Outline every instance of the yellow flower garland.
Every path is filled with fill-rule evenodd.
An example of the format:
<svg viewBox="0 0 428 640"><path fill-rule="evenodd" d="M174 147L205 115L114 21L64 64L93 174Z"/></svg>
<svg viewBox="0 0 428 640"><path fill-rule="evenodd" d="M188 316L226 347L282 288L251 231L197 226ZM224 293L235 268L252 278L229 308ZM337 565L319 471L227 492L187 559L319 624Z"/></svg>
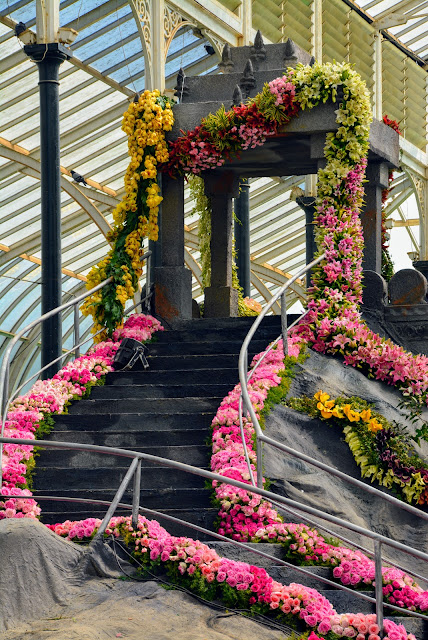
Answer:
<svg viewBox="0 0 428 640"><path fill-rule="evenodd" d="M105 327L106 330L97 336L97 341L102 340L111 335L115 328L121 324L125 302L134 296L142 272L141 251L143 237L156 241L158 237L158 210L162 199L157 181L157 165L168 160L168 149L165 138L165 132L171 130L174 120L170 100L157 90L151 91L146 90L135 102L130 104L123 118L122 129L128 136L128 152L131 158L124 178L125 194L121 202L113 212L113 227L106 238L113 244L107 256L91 269L86 285L89 290L109 277L113 277L113 282L86 299L81 308L83 315L92 315L94 320L93 333Z"/></svg>

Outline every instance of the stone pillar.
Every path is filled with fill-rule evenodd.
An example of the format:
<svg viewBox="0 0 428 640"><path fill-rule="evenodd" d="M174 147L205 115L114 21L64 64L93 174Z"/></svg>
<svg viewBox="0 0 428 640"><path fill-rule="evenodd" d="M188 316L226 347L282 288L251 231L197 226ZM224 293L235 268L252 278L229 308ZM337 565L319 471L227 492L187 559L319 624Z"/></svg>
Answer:
<svg viewBox="0 0 428 640"><path fill-rule="evenodd" d="M315 197L311 197L303 196L296 199L297 203L305 213L306 239L306 265L313 261L317 248L315 241L314 226L314 219L316 210L315 203ZM311 287L311 270L306 273L306 286Z"/></svg>
<svg viewBox="0 0 428 640"><path fill-rule="evenodd" d="M154 305L155 313L170 324L179 319L187 319L192 317L192 274L184 265L184 179L181 177L174 179L165 174L162 178L162 189L163 201L161 207L161 227L159 240L160 246L160 256L161 266L154 267Z"/></svg>
<svg viewBox="0 0 428 640"><path fill-rule="evenodd" d="M236 264L239 283L243 290L244 297L251 296L251 290L250 231L249 206L249 194L250 186L247 179L242 178L239 185L240 189L239 195L235 200L235 223L234 227L235 243L235 247L237 254Z"/></svg>
<svg viewBox="0 0 428 640"><path fill-rule="evenodd" d="M205 191L211 202L211 286L205 289L204 317L234 317L238 315L238 293L232 286L232 198L238 196L239 190L239 182L232 172L222 171L205 175Z"/></svg>
<svg viewBox="0 0 428 640"><path fill-rule="evenodd" d="M364 240L364 246L363 269L381 273L382 248L381 231L382 190L388 187L388 175L389 171L387 163L373 164L369 164L367 168L365 188L364 204L361 211L361 219L363 228Z"/></svg>

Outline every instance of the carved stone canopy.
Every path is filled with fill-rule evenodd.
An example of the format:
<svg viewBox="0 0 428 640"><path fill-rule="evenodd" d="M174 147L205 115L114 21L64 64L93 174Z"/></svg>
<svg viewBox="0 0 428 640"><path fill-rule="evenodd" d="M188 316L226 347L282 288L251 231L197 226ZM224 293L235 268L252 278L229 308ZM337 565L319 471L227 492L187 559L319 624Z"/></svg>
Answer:
<svg viewBox="0 0 428 640"><path fill-rule="evenodd" d="M185 77L181 69L177 78L176 93L181 103L174 106L175 123L168 137L173 140L180 136L182 131L190 131L200 124L202 119L211 113L215 113L223 104L227 110L261 91L265 83L283 75L287 66L294 66L298 63L309 64L314 62L311 56L289 39L284 43L269 45L264 44L259 32L253 46L235 47L225 46L219 68L224 72L214 76ZM323 162L326 133L337 130L336 113L341 96L339 91L336 102L328 101L310 110L302 111L275 136L269 137L263 146L242 152L240 159L233 159L218 169L231 171L242 177L315 174ZM369 163L385 163L390 167L399 167L399 135L381 121L375 121L371 124Z"/></svg>

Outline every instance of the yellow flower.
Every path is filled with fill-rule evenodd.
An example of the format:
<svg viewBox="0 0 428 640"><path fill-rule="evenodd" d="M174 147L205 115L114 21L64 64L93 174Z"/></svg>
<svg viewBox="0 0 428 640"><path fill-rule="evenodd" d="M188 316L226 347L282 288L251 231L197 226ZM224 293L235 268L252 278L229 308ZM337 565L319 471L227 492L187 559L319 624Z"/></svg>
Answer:
<svg viewBox="0 0 428 640"><path fill-rule="evenodd" d="M320 412L322 417L327 419L332 417L333 413L334 401L332 400L327 400L323 403L324 402L319 402L317 403L317 407ZM323 394L328 397L330 397L326 394Z"/></svg>
<svg viewBox="0 0 428 640"><path fill-rule="evenodd" d="M329 399L330 397L330 395L320 390L314 396L314 398L322 403L323 403Z"/></svg>
<svg viewBox="0 0 428 640"><path fill-rule="evenodd" d="M365 422L369 422L371 418L371 409L364 409L364 410L360 412L361 419Z"/></svg>
<svg viewBox="0 0 428 640"><path fill-rule="evenodd" d="M350 422L358 421L360 420L360 416L359 412L352 410L351 405L347 404L343 406L343 411L345 415Z"/></svg>
<svg viewBox="0 0 428 640"><path fill-rule="evenodd" d="M369 431L373 432L371 433L375 433L378 431L383 429L383 426L377 420L373 418L369 423L368 426Z"/></svg>

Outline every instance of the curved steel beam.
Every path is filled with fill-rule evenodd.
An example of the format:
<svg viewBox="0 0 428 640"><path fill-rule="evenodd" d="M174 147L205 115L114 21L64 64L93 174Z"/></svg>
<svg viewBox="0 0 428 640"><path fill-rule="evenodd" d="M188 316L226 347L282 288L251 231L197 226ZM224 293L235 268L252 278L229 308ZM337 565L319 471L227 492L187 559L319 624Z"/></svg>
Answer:
<svg viewBox="0 0 428 640"><path fill-rule="evenodd" d="M61 188L65 191L77 202L93 221L105 237L111 229L110 225L99 210L82 192L78 187L61 176ZM25 154L17 150L8 148L0 144L0 155L25 167L28 167L37 173L37 176L40 176L40 163L36 160Z"/></svg>

